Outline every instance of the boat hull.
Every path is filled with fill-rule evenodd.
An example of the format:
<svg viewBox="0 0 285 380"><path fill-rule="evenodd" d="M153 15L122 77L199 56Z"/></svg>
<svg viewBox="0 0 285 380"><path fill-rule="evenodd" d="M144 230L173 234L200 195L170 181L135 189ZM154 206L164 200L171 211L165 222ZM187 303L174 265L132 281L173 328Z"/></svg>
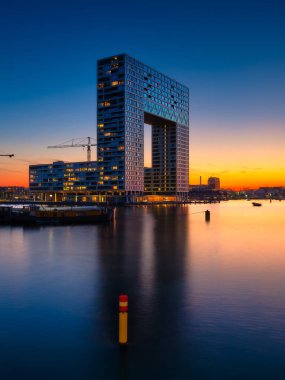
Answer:
<svg viewBox="0 0 285 380"><path fill-rule="evenodd" d="M83 210L79 208L67 209L61 210L61 208L37 210L27 208L22 210L13 210L12 207L0 210L0 224L3 225L67 225L90 224L94 224L107 222L113 219L114 215L114 209L105 208L87 209Z"/></svg>

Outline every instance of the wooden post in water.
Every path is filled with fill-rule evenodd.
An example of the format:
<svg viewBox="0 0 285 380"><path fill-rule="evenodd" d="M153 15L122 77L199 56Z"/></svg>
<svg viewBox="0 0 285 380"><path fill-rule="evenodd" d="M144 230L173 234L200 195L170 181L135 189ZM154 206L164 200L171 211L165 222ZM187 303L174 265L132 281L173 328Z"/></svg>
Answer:
<svg viewBox="0 0 285 380"><path fill-rule="evenodd" d="M207 210L205 212L205 220L206 222L210 222L210 212L211 211Z"/></svg>

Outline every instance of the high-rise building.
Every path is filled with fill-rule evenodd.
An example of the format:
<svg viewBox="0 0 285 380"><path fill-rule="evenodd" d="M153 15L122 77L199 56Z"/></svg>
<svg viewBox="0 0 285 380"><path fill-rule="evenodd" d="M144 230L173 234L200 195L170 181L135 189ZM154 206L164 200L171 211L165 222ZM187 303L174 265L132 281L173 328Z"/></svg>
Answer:
<svg viewBox="0 0 285 380"><path fill-rule="evenodd" d="M140 193L144 192L144 124L152 125L152 184L154 192L169 193L187 193L189 176L189 89L183 85L126 54L121 54L99 60L97 67L98 90L97 95L97 127L99 190L129 194Z"/></svg>
<svg viewBox="0 0 285 380"><path fill-rule="evenodd" d="M220 190L220 179L217 177L209 177L208 180L208 187L213 190Z"/></svg>

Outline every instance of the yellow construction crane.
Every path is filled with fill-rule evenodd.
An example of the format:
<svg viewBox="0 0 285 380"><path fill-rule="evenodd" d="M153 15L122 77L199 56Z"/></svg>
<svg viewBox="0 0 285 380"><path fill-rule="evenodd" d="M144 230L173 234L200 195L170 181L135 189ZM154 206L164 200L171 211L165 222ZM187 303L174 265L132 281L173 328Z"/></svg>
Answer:
<svg viewBox="0 0 285 380"><path fill-rule="evenodd" d="M12 158L13 156L14 158L14 154L0 154L0 156L4 156Z"/></svg>
<svg viewBox="0 0 285 380"><path fill-rule="evenodd" d="M92 140L97 141L93 138L89 137L85 138L80 140L82 141L76 142L74 141L79 140L81 139L73 139L61 144L53 146L49 146L46 148L65 148L84 147L82 148L87 147L87 161L90 162L91 160L91 146L97 146L97 143L92 143L91 139ZM70 143L71 141L71 144L67 144Z"/></svg>

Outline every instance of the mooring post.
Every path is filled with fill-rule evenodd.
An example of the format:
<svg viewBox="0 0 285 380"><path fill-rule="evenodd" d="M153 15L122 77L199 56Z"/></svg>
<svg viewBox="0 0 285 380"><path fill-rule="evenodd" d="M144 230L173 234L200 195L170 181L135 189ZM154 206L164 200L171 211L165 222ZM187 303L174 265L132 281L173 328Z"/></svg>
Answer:
<svg viewBox="0 0 285 380"><path fill-rule="evenodd" d="M123 294L122 293L119 297L119 344L126 344L128 340L128 296Z"/></svg>
<svg viewBox="0 0 285 380"><path fill-rule="evenodd" d="M210 222L210 212L211 211L207 210L205 212L205 220L206 222Z"/></svg>

